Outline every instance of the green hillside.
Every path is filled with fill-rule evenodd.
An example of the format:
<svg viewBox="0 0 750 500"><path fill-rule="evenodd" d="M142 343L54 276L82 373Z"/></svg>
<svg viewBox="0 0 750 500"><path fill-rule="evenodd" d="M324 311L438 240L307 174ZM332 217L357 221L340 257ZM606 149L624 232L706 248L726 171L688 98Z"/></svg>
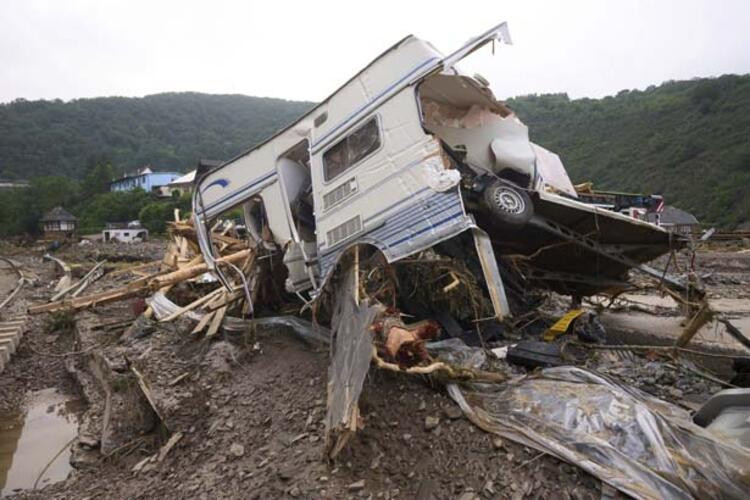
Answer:
<svg viewBox="0 0 750 500"><path fill-rule="evenodd" d="M264 139L308 110L312 103L233 95L212 95L193 93L167 93L138 98L113 97L75 100L69 102L19 100L0 106L0 177L27 178L44 175L65 175L82 178L88 165L106 159L120 172L149 164L163 170L185 171L193 168L199 158L227 159Z"/></svg>
<svg viewBox="0 0 750 500"><path fill-rule="evenodd" d="M520 97L508 100L509 104L529 127L532 140L560 154L574 183L592 180L597 188L627 191L639 191L664 194L669 203L691 211L703 222L733 226L750 220L750 75L726 75L719 78L670 82L642 91L622 91L615 96L598 99L570 99L564 94Z"/></svg>
<svg viewBox="0 0 750 500"><path fill-rule="evenodd" d="M560 154L574 182L592 180L598 188L665 194L668 202L692 211L702 222L733 226L750 220L750 76L725 75L720 78L670 82L642 91L626 91L601 99L570 99L564 94L517 97L507 102L529 126L532 140ZM0 106L0 177L19 178L59 175L80 179L96 164L110 162L117 173L147 164L163 170L189 170L199 158L226 159L259 142L309 109L312 103L233 95L211 95L192 93L170 93L137 98L116 97L62 101L18 101Z"/></svg>

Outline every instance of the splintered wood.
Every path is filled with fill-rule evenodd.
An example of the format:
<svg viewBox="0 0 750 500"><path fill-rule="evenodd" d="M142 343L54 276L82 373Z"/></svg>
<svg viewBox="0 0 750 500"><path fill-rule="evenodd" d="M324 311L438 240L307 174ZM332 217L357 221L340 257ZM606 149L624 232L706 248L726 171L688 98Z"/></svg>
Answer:
<svg viewBox="0 0 750 500"><path fill-rule="evenodd" d="M195 229L191 221L176 220L170 223L170 235L172 239L161 259L110 273L109 277L131 274L136 278L120 286L88 295L80 295L85 288L102 276L104 262L97 263L81 280L71 284L70 279L57 291L50 303L31 306L27 312L31 314L49 313L64 310L77 310L136 297L152 297L144 314L147 318L155 315L160 322L172 321L186 315L198 321L192 333L206 331L206 337L214 336L219 330L226 314L231 310L250 313L254 308L246 299L254 301L258 293L258 269L255 248L251 248L247 241L237 237L233 223L214 229L211 235L219 254L215 261L216 268L223 271L227 287L217 280L212 268L205 262L200 252ZM199 292L200 296L184 306L178 306L164 296L175 287L184 283L190 283L187 293ZM61 261L57 261L65 272L66 265ZM245 275L242 279L238 274L237 269ZM204 293L213 284L214 288Z"/></svg>

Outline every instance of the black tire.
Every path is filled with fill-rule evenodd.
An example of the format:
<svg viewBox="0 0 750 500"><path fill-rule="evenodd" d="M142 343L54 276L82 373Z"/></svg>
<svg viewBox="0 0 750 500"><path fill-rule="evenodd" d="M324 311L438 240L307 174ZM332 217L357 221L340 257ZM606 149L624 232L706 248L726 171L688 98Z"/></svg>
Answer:
<svg viewBox="0 0 750 500"><path fill-rule="evenodd" d="M501 180L497 180L493 182L484 190L483 195L484 204L492 215L503 225L515 228L523 227L532 218L534 211L533 205L531 199L526 191L506 181Z"/></svg>

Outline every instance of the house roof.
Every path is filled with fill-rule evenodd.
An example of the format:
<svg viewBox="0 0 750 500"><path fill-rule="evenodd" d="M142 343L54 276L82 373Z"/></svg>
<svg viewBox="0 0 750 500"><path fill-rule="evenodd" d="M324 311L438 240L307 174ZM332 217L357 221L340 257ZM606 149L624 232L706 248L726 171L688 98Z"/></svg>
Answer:
<svg viewBox="0 0 750 500"><path fill-rule="evenodd" d="M666 206L662 211L658 213L659 217L659 222L662 224L689 225L695 225L699 224L697 218L688 212L673 206ZM657 213L646 213L646 219L650 222L656 222Z"/></svg>
<svg viewBox="0 0 750 500"><path fill-rule="evenodd" d="M134 173L127 173L123 175L123 176L112 181L110 184L114 184L129 179L151 174L169 174L177 176L183 175L181 173L172 171L154 171L148 166L146 166Z"/></svg>
<svg viewBox="0 0 750 500"><path fill-rule="evenodd" d="M41 218L41 222L64 221L75 221L78 219L59 205L48 212Z"/></svg>
<svg viewBox="0 0 750 500"><path fill-rule="evenodd" d="M173 186L187 184L192 184L195 178L196 170L194 170L170 182L167 186Z"/></svg>

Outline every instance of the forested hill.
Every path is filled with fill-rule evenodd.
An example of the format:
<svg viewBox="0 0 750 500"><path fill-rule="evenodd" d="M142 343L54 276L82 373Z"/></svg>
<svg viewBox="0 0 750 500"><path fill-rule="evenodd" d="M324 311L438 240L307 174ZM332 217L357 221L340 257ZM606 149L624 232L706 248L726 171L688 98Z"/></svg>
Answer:
<svg viewBox="0 0 750 500"><path fill-rule="evenodd" d="M122 172L149 164L161 170L186 171L193 168L199 158L227 159L265 139L312 107L312 103L234 95L213 95L194 93L166 93L137 98L112 97L74 100L69 102L19 100L0 106L0 177L27 179L43 175L64 175L81 178L89 165L104 160L111 162L117 171Z"/></svg>
<svg viewBox="0 0 750 500"><path fill-rule="evenodd" d="M665 83L642 91L622 91L618 95L599 99L569 99L564 94L518 97L507 102L529 126L532 140L560 154L574 182L592 180L598 188L665 194L669 202L694 212L703 222L734 225L750 221L750 75ZM18 101L0 106L0 177L29 178L44 175L64 175L81 179L89 166L106 158L119 172L148 164L162 170L189 170L199 158L227 159L259 142L310 109L312 103L232 95L211 95L192 93L170 93L137 98L116 97L62 101Z"/></svg>
<svg viewBox="0 0 750 500"><path fill-rule="evenodd" d="M574 183L590 180L599 188L664 194L668 202L693 212L702 222L731 226L750 221L750 75L726 75L718 78L671 82L642 91L623 91L612 97L570 100L565 94L518 97L507 102L529 127L532 140L560 154Z"/></svg>

